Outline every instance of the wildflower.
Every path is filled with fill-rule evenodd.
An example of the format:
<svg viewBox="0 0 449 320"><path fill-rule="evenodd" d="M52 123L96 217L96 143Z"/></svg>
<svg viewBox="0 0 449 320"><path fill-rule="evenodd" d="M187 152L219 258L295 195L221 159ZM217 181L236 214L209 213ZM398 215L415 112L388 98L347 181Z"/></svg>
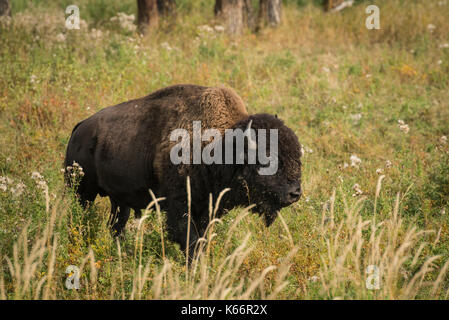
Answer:
<svg viewBox="0 0 449 320"><path fill-rule="evenodd" d="M384 172L383 171L381 168L377 168L379 169L376 169L376 173L379 175L380 175Z"/></svg>
<svg viewBox="0 0 449 320"><path fill-rule="evenodd" d="M38 188L44 190L48 190L48 187L46 182L43 177L39 172L35 171L36 172L32 172L31 177L36 183Z"/></svg>
<svg viewBox="0 0 449 320"><path fill-rule="evenodd" d="M439 48L449 48L449 43L443 43L445 44L441 44L440 43Z"/></svg>
<svg viewBox="0 0 449 320"><path fill-rule="evenodd" d="M358 168L361 163L361 159L356 155L351 155L350 159L351 165L351 167L355 167Z"/></svg>
<svg viewBox="0 0 449 320"><path fill-rule="evenodd" d="M387 167L385 168L391 168L392 166L392 162L390 160L386 160L385 166Z"/></svg>
<svg viewBox="0 0 449 320"><path fill-rule="evenodd" d="M118 14L110 19L110 21L119 23L120 27L128 31L132 31L136 30L136 25L132 22L134 22L135 18L134 14L128 15L126 13L120 12Z"/></svg>
<svg viewBox="0 0 449 320"><path fill-rule="evenodd" d="M87 29L88 25L86 21L82 19L80 19L79 22L80 29L85 30L83 29Z"/></svg>
<svg viewBox="0 0 449 320"><path fill-rule="evenodd" d="M31 75L30 78L30 83L34 83L38 81L35 80L37 80L37 76L33 75Z"/></svg>
<svg viewBox="0 0 449 320"><path fill-rule="evenodd" d="M64 42L66 40L66 36L64 34L60 33L56 36L55 40L58 42Z"/></svg>
<svg viewBox="0 0 449 320"><path fill-rule="evenodd" d="M224 27L220 25L215 25L217 26L214 26L215 31L218 32L224 32L225 30L225 28Z"/></svg>
<svg viewBox="0 0 449 320"><path fill-rule="evenodd" d="M408 133L410 129L408 125L406 124L405 123L403 120L398 120L399 128L399 129L405 133Z"/></svg>
<svg viewBox="0 0 449 320"><path fill-rule="evenodd" d="M308 281L315 282L317 282L319 279L319 277L315 275L313 276L308 278Z"/></svg>
<svg viewBox="0 0 449 320"><path fill-rule="evenodd" d="M307 147L304 147L304 152L309 153L313 153L314 152L311 148Z"/></svg>
<svg viewBox="0 0 449 320"><path fill-rule="evenodd" d="M322 67L322 70L327 73L330 73L330 69L326 67Z"/></svg>
<svg viewBox="0 0 449 320"><path fill-rule="evenodd" d="M428 24L427 27L427 29L430 30L428 31L432 33L436 27L436 26L432 24Z"/></svg>
<svg viewBox="0 0 449 320"><path fill-rule="evenodd" d="M92 29L90 34L92 38L97 39L101 38L103 34L101 30L93 28L94 29Z"/></svg>
<svg viewBox="0 0 449 320"><path fill-rule="evenodd" d="M351 195L354 197L360 195L364 194L363 193L363 192L360 187L360 185L356 183L355 185L354 183L353 189L355 192L355 193Z"/></svg>
<svg viewBox="0 0 449 320"><path fill-rule="evenodd" d="M356 114L351 114L350 117L353 121L357 122L362 118L362 114L360 113Z"/></svg>
<svg viewBox="0 0 449 320"><path fill-rule="evenodd" d="M174 50L173 49L167 42L163 42L161 45L161 47L168 51Z"/></svg>
<svg viewBox="0 0 449 320"><path fill-rule="evenodd" d="M447 140L448 140L447 136L443 135L444 136L441 136L439 140L440 144L444 145L447 144Z"/></svg>
<svg viewBox="0 0 449 320"><path fill-rule="evenodd" d="M4 192L8 191L7 190L7 185L2 183L0 185L0 190Z"/></svg>
<svg viewBox="0 0 449 320"><path fill-rule="evenodd" d="M39 172L35 171L36 172L32 172L31 177L34 180L42 180L43 178L41 174Z"/></svg>
<svg viewBox="0 0 449 320"><path fill-rule="evenodd" d="M198 30L202 32L213 33L214 31L214 29L208 25L201 25L203 26L200 26L199 25Z"/></svg>
<svg viewBox="0 0 449 320"><path fill-rule="evenodd" d="M15 188L11 188L11 193L12 193L14 197L19 197L24 191L26 187L25 183L19 182L16 186Z"/></svg>
<svg viewBox="0 0 449 320"><path fill-rule="evenodd" d="M440 213L441 215L445 215L446 213L444 208L442 209L441 209Z"/></svg>

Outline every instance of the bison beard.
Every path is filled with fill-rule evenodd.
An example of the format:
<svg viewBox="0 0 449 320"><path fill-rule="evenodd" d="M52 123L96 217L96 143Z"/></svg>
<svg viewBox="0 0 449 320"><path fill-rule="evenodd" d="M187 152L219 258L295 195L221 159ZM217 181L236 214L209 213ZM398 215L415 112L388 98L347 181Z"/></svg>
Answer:
<svg viewBox="0 0 449 320"><path fill-rule="evenodd" d="M234 207L255 204L253 211L263 216L266 226L272 225L280 209L297 201L301 195L300 181L301 177L301 147L295 134L276 117L266 114L248 115L241 99L233 90L225 88L213 88L190 85L177 85L159 90L143 98L106 108L77 124L73 130L67 149L65 167L70 166L74 161L80 164L85 173L77 187L76 192L83 207L95 200L97 195L110 197L111 213L110 224L114 235L119 235L125 226L130 214L130 209L134 209L136 217L140 217L140 210L146 207L151 200L149 189L158 197L166 197L160 204L167 217L167 229L170 239L180 244L182 250L186 249L188 224L186 178L191 177L191 220L189 244L193 249L196 242L204 233L209 222L209 193L215 200L223 189L231 188L222 199L218 213L219 217ZM192 132L192 121L202 121L202 129L215 128L223 134L225 129L246 129L250 122L253 129L278 130L278 170L274 175L264 176L257 173L262 164L214 164L173 164L170 160L170 148L176 143L169 140L170 134L174 129L182 128ZM70 185L70 176L66 173L66 181Z"/></svg>

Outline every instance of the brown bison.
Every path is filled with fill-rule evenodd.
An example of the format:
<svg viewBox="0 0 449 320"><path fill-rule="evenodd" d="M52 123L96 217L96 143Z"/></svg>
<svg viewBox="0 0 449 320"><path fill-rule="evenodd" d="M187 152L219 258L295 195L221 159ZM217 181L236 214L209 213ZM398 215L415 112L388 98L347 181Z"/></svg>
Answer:
<svg viewBox="0 0 449 320"><path fill-rule="evenodd" d="M159 204L167 216L167 230L170 238L180 244L182 250L186 249L188 220L187 209L186 178L191 177L191 229L189 243L193 246L198 238L202 236L209 222L209 195L216 199L223 189L230 188L220 203L219 216L236 206L256 205L253 210L263 216L267 227L272 223L280 209L297 201L301 195L301 147L295 134L276 117L266 114L248 115L241 99L232 89L191 85L176 85L156 91L145 97L105 108L75 126L68 144L65 162L66 167L77 161L83 169L84 175L76 189L81 204L85 206L97 196L109 196L111 203L111 222L113 233L117 235L122 231L129 217L131 208L135 211L136 217L140 217L140 210L151 202L149 188L159 197L167 198ZM219 135L201 140L201 147L214 142L215 149L211 153L215 158L215 162L209 163L190 161L195 156L189 155L180 164L173 160L173 148L181 143L173 141L172 132L180 129L195 136L195 122L200 124L201 130L216 129ZM273 174L261 174L261 169L268 167L266 162L250 160L250 150L260 150L260 136L270 131L268 145L271 159L276 158L276 169ZM246 133L243 152L239 148L237 134L221 144L230 129ZM278 146L276 150L271 149L275 142ZM187 145L193 140L188 136Z"/></svg>

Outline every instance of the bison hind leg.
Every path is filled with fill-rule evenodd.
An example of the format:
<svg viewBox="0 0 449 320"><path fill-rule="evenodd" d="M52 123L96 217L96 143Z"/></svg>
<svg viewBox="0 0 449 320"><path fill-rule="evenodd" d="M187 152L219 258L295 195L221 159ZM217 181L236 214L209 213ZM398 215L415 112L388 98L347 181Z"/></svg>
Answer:
<svg viewBox="0 0 449 320"><path fill-rule="evenodd" d="M98 193L95 187L82 188L80 187L76 192L78 196L79 202L83 209L86 209L90 203L94 202L95 199Z"/></svg>

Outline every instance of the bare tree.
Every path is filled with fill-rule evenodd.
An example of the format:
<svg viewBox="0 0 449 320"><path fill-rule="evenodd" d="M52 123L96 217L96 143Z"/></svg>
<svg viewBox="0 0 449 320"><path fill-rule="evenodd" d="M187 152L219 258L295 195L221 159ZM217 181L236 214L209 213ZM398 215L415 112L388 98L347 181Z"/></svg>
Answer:
<svg viewBox="0 0 449 320"><path fill-rule="evenodd" d="M11 14L9 0L0 0L0 16L10 16Z"/></svg>
<svg viewBox="0 0 449 320"><path fill-rule="evenodd" d="M140 32L145 33L149 27L153 27L158 25L159 19L159 14L157 6L157 0L137 0L138 10L138 27Z"/></svg>
<svg viewBox="0 0 449 320"><path fill-rule="evenodd" d="M258 23L257 29L259 29L266 25L274 27L278 26L281 22L282 6L282 0L260 0L259 12L258 17Z"/></svg>
<svg viewBox="0 0 449 320"><path fill-rule="evenodd" d="M242 32L245 27L253 28L253 18L252 11L251 0L216 0L214 10L216 16L223 21L225 25L228 32L232 34L238 34Z"/></svg>
<svg viewBox="0 0 449 320"><path fill-rule="evenodd" d="M138 10L138 27L140 32L145 33L148 28L156 27L159 22L160 16L174 15L176 11L176 4L175 0L137 0Z"/></svg>

